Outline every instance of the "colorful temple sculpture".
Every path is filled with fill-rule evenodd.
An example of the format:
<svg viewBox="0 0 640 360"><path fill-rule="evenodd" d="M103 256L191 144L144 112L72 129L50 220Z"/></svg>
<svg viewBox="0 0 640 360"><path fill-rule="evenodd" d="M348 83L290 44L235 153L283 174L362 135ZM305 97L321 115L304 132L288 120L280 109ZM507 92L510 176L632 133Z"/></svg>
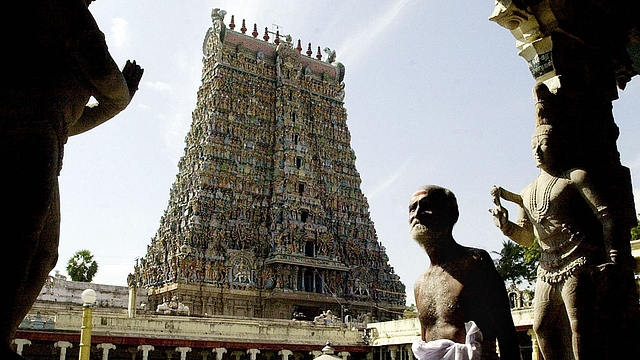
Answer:
<svg viewBox="0 0 640 360"><path fill-rule="evenodd" d="M405 287L390 265L384 248L378 240L368 209L368 203L360 188L361 179L356 169L344 105L344 66L335 60L335 52L327 48L325 61L318 46L315 56L310 43L304 54L300 41L295 46L290 38L267 30L260 39L256 24L249 35L243 19L240 31L236 31L233 15L228 26L224 23L225 10L213 9L213 24L205 36L202 80L184 153L178 164L179 172L171 189L169 203L145 256L138 260L129 282L148 289L150 306L157 307L174 299L188 306L192 315L218 315L292 319L311 319L329 310L343 320L345 316L384 320L396 318L405 308Z"/></svg>

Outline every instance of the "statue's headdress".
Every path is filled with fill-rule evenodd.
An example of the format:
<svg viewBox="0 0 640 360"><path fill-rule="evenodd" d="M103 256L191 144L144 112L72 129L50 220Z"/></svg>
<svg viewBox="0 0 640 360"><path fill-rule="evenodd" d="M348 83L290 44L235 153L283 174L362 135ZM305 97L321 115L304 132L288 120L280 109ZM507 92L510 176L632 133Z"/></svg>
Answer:
<svg viewBox="0 0 640 360"><path fill-rule="evenodd" d="M539 83L534 89L534 98L536 102L535 130L533 136L546 135L551 133L554 123L557 118L557 109L555 95L550 92L548 88L544 83Z"/></svg>

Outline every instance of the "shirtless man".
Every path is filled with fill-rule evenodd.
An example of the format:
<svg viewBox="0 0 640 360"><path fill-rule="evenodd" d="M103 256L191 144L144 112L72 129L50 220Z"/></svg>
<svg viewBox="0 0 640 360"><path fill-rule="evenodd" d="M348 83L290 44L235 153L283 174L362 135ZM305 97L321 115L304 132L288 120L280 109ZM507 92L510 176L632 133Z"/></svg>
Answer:
<svg viewBox="0 0 640 360"><path fill-rule="evenodd" d="M0 189L3 193L0 223L3 253L7 260L0 262L0 272L3 276L3 293L0 297L0 359L21 359L11 348L11 341L15 331L37 297L49 273L57 263L60 220L59 205L58 177L62 164L62 152L68 136L81 133L101 124L116 115L128 105L139 84L143 71L136 63L127 62L121 72L110 55L103 35L88 9L91 0L36 0L21 2L10 2L3 10L4 20L0 25L5 56L0 59L0 68L3 74L0 84L0 170ZM99 103L94 106L86 106L91 96Z"/></svg>
<svg viewBox="0 0 640 360"><path fill-rule="evenodd" d="M452 230L459 217L457 201L453 193L445 188L429 185L417 190L412 196L409 208L409 220L412 237L426 250L431 262L430 267L416 281L414 291L421 328L421 340L413 345L414 353L419 360L444 359L520 359L518 339L511 315L507 293L502 279L496 270L492 260L485 250L461 246L452 236ZM496 350L496 339L499 344L500 358Z"/></svg>

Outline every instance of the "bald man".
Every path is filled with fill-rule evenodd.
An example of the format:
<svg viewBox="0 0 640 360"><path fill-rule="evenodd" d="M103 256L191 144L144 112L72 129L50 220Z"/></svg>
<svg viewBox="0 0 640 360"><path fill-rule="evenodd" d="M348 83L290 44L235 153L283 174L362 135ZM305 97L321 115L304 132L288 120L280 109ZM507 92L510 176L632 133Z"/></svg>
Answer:
<svg viewBox="0 0 640 360"><path fill-rule="evenodd" d="M421 339L412 345L414 353L419 360L445 359L449 360L476 359L505 359L514 360L521 359L517 336L511 315L507 293L504 284L489 255L485 250L462 246L456 242L452 235L453 227L459 216L457 200L450 190L434 185L427 185L419 189L412 195L409 207L409 219L411 235L426 251L431 265L416 281L414 291L421 328ZM496 349L496 339L499 344L500 357Z"/></svg>

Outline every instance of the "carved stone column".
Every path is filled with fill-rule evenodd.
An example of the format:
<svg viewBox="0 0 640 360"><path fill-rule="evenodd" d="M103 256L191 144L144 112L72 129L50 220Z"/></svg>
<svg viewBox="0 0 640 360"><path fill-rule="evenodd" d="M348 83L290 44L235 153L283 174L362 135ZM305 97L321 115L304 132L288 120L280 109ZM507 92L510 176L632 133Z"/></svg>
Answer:
<svg viewBox="0 0 640 360"><path fill-rule="evenodd" d="M414 357L412 349L411 346L411 344L405 346L405 350L407 354L407 360L411 360L415 359L415 355Z"/></svg>
<svg viewBox="0 0 640 360"><path fill-rule="evenodd" d="M65 360L66 358L66 353L68 348L72 348L73 346L70 342L64 341L59 341L55 343L54 342L54 347L59 348L60 348L60 355L59 359L61 360Z"/></svg>
<svg viewBox="0 0 640 360"><path fill-rule="evenodd" d="M186 354L192 350L190 347L176 347L175 351L180 353L180 360L186 360ZM251 359L254 360L256 359Z"/></svg>
<svg viewBox="0 0 640 360"><path fill-rule="evenodd" d="M398 348L397 346L389 346L388 349L390 357L391 360L395 360L396 359L396 355Z"/></svg>
<svg viewBox="0 0 640 360"><path fill-rule="evenodd" d="M292 351L284 349L283 349L278 352L279 353L277 354L282 356L282 360L288 360L289 356L291 356L293 354Z"/></svg>
<svg viewBox="0 0 640 360"><path fill-rule="evenodd" d="M222 360L223 356L227 351L227 349L225 348L215 348L211 351L216 353L216 360Z"/></svg>
<svg viewBox="0 0 640 360"><path fill-rule="evenodd" d="M108 360L108 355L110 350L116 349L116 347L114 344L110 343L101 343L96 345L96 346L98 349L102 349L102 360Z"/></svg>
<svg viewBox="0 0 640 360"><path fill-rule="evenodd" d="M250 355L250 360L256 360L256 355L260 353L260 350L256 349L248 349L246 353Z"/></svg>
<svg viewBox="0 0 640 360"><path fill-rule="evenodd" d="M540 354L540 352L536 335L533 329L528 329L527 334L531 337L532 349L532 360L542 360Z"/></svg>
<svg viewBox="0 0 640 360"><path fill-rule="evenodd" d="M137 350L142 351L142 360L148 360L148 356L149 352L155 350L155 348L151 345L139 345L137 348Z"/></svg>
<svg viewBox="0 0 640 360"><path fill-rule="evenodd" d="M22 355L22 353L24 345L31 345L31 341L27 339L25 339L17 338L13 340L13 343L16 344L16 352L18 355Z"/></svg>

